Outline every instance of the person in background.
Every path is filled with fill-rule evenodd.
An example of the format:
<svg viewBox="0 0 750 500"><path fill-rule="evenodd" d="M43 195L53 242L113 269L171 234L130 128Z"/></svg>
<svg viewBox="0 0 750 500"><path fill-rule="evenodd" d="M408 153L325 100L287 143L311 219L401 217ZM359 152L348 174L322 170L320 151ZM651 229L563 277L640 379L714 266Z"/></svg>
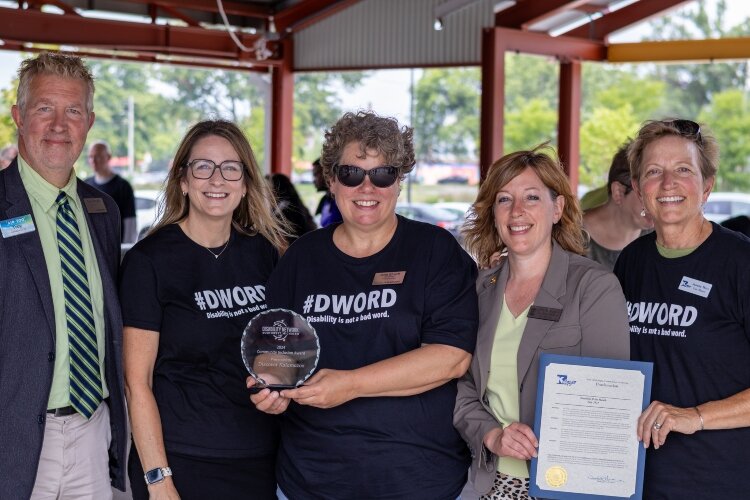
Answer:
<svg viewBox="0 0 750 500"><path fill-rule="evenodd" d="M249 401L244 381L247 374L240 353L241 335L250 318L266 308L265 284L286 243L273 212L275 204L270 188L264 180L247 139L235 124L221 120L206 120L194 125L181 141L166 182L163 214L151 232L124 255L120 288L124 325L125 378L134 445L130 453L129 472L134 500L159 498L206 499L275 499L276 482L274 468L278 436L274 418L256 410Z"/></svg>
<svg viewBox="0 0 750 500"><path fill-rule="evenodd" d="M315 212L315 216L320 216L320 227L325 227L332 224L336 224L342 222L342 217L335 200L329 189L328 183L323 173L323 169L319 158L313 162L313 174L314 184L318 192L323 192L325 193L319 202Z"/></svg>
<svg viewBox="0 0 750 500"><path fill-rule="evenodd" d="M290 179L285 175L278 172L267 177L271 185L278 204L278 209L281 214L289 223L289 233L286 240L290 244L304 234L318 228L315 222L306 206L304 204Z"/></svg>
<svg viewBox="0 0 750 500"><path fill-rule="evenodd" d="M88 155L88 161L95 174L84 181L110 196L116 203L120 210L121 222L121 234L123 243L134 243L137 239L136 210L134 192L129 182L114 172L109 163L111 159L111 151L109 145L104 141L98 141L91 145Z"/></svg>
<svg viewBox="0 0 750 500"><path fill-rule="evenodd" d="M612 160L608 175L607 190L608 197L605 203L585 212L583 216L583 226L590 237L586 249L586 256L612 270L621 251L625 246L640 236L643 232L653 228L653 221L645 214L641 214L641 204L631 185L630 170L627 158L627 152L628 142L619 148Z"/></svg>
<svg viewBox="0 0 750 500"><path fill-rule="evenodd" d="M632 359L654 363L651 402L638 420L638 437L647 449L644 483L644 498L709 500L747 497L746 464L750 463L750 267L750 239L705 219L702 209L715 182L719 154L717 141L706 128L690 120L677 119L645 122L628 150L633 189L642 202L643 209L654 221L654 232L637 239L623 250L615 265L615 272L621 283L628 305Z"/></svg>
<svg viewBox="0 0 750 500"><path fill-rule="evenodd" d="M458 379L468 368L476 339L477 311L475 288L476 266L449 232L436 226L406 219L394 213L401 181L415 165L412 129L400 126L396 120L364 111L344 114L326 134L321 157L322 170L338 203L344 222L306 234L291 246L268 282L268 306L291 309L307 317L320 338L320 355L317 372L300 387L279 392L265 389L250 397L259 409L274 414L283 413L277 471L280 499L393 499L456 500L464 485L469 462L468 450L451 423Z"/></svg>
<svg viewBox="0 0 750 500"><path fill-rule="evenodd" d="M739 232L747 236L750 236L750 217L744 215L740 215L735 217L727 219L721 223L722 226L737 232Z"/></svg>
<svg viewBox="0 0 750 500"><path fill-rule="evenodd" d="M0 150L0 170L7 168L16 157L18 155L18 151L17 146L13 145L9 145Z"/></svg>
<svg viewBox="0 0 750 500"><path fill-rule="evenodd" d="M126 419L122 374L122 326L116 284L120 254L119 213L113 200L77 179L74 168L95 118L93 110L94 78L80 58L45 52L20 64L17 102L10 111L17 128L19 155L8 168L0 171L0 394L0 499L76 498L112 499L112 486L125 490Z"/></svg>
<svg viewBox="0 0 750 500"><path fill-rule="evenodd" d="M628 324L623 294L615 276L601 265L583 257L584 243L580 209L560 163L540 147L530 151L521 151L506 155L491 166L464 229L466 247L482 267L489 267L496 254L507 253L497 264L480 272L476 284L479 300L480 323L476 348L469 372L459 381L454 418L454 424L472 451L473 458L467 487L460 498L505 499L527 499L529 486L528 461L537 454L538 440L533 431L540 355L545 352L578 356L618 359L629 359Z"/></svg>

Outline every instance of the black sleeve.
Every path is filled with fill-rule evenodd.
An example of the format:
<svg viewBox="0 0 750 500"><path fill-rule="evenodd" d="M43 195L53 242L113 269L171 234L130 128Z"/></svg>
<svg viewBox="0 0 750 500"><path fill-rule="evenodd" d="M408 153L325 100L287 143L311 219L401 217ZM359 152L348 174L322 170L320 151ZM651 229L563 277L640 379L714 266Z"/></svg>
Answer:
<svg viewBox="0 0 750 500"><path fill-rule="evenodd" d="M425 299L425 309L422 322L422 342L429 344L444 344L460 348L470 353L474 352L478 325L478 302L475 287L477 268L472 260L449 233L441 229L434 239L430 256Z"/></svg>
<svg viewBox="0 0 750 500"><path fill-rule="evenodd" d="M121 218L129 218L136 217L135 200L134 196L134 192L129 182L123 179L122 200L123 203L121 213Z"/></svg>
<svg viewBox="0 0 750 500"><path fill-rule="evenodd" d="M296 263L296 258L297 252L290 248L287 252L278 262L270 276L266 289L266 299L269 309L280 308L289 309L293 309L294 294L294 286Z"/></svg>
<svg viewBox="0 0 750 500"><path fill-rule="evenodd" d="M162 307L158 295L158 278L152 261L136 247L126 253L121 270L120 291L121 306L124 326L129 326L154 331L159 331L161 327L162 315Z"/></svg>

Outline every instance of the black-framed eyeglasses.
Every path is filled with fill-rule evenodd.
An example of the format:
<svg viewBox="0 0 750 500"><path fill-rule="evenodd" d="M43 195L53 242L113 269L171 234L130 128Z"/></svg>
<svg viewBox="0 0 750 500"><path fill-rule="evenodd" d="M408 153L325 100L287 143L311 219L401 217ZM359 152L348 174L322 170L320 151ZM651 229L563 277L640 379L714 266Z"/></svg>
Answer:
<svg viewBox="0 0 750 500"><path fill-rule="evenodd" d="M205 159L194 159L186 163L195 179L210 179L213 175L216 169L218 168L222 177L228 181L237 181L243 178L244 166L242 162L229 160L225 161L218 165L213 161Z"/></svg>
<svg viewBox="0 0 750 500"><path fill-rule="evenodd" d="M366 176L369 176L371 183L375 186L381 188L389 187L395 183L399 174L399 168L391 166L382 166L366 170L360 167L351 165L335 165L334 172L338 181L342 184L348 187L356 187L363 183Z"/></svg>
<svg viewBox="0 0 750 500"><path fill-rule="evenodd" d="M691 120L683 119L675 119L673 120L666 120L662 122L675 128L682 136L695 138L699 143L702 141L700 124Z"/></svg>

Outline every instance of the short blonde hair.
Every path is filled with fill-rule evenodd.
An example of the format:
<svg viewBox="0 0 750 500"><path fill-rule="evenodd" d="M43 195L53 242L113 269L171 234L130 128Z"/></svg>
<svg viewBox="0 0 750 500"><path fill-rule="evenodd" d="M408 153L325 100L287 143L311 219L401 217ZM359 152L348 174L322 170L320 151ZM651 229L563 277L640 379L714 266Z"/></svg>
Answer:
<svg viewBox="0 0 750 500"><path fill-rule="evenodd" d="M19 81L17 92L17 105L21 112L25 111L32 80L39 75L48 75L80 80L86 84L88 90L86 102L87 112L92 113L94 105L93 101L95 89L94 79L90 71L81 58L74 56L50 52L43 52L35 58L23 60L18 71Z"/></svg>
<svg viewBox="0 0 750 500"><path fill-rule="evenodd" d="M643 124L636 137L628 148L627 156L630 168L631 178L637 185L639 183L644 152L647 146L659 139L668 136L677 136L693 142L698 150L700 158L700 169L703 180L715 177L718 170L719 158L719 149L718 142L707 127L689 120L673 119L647 121ZM680 125L682 123L689 123L698 128L696 133L686 133Z"/></svg>
<svg viewBox="0 0 750 500"><path fill-rule="evenodd" d="M548 144L544 143L529 151L518 151L504 156L492 165L480 187L477 199L471 209L463 230L466 247L482 267L489 267L491 257L494 253L503 251L506 247L497 231L494 218L494 206L497 193L512 180L528 168L533 170L549 190L553 200L558 196L564 196L564 206L561 220L553 226L551 236L563 249L582 255L585 251L585 238L582 226L582 214L577 198L573 194L568 180L554 150Z"/></svg>

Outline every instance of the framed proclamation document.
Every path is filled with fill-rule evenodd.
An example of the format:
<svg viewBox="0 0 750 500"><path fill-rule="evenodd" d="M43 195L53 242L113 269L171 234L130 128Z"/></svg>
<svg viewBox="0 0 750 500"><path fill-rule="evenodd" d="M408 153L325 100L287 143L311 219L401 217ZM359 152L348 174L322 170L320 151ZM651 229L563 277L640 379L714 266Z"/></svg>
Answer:
<svg viewBox="0 0 750 500"><path fill-rule="evenodd" d="M638 417L649 404L653 367L651 363L547 354L541 354L534 430L539 442L538 457L531 460L530 481L530 496L552 499L642 499L645 450L637 438L636 430Z"/></svg>

